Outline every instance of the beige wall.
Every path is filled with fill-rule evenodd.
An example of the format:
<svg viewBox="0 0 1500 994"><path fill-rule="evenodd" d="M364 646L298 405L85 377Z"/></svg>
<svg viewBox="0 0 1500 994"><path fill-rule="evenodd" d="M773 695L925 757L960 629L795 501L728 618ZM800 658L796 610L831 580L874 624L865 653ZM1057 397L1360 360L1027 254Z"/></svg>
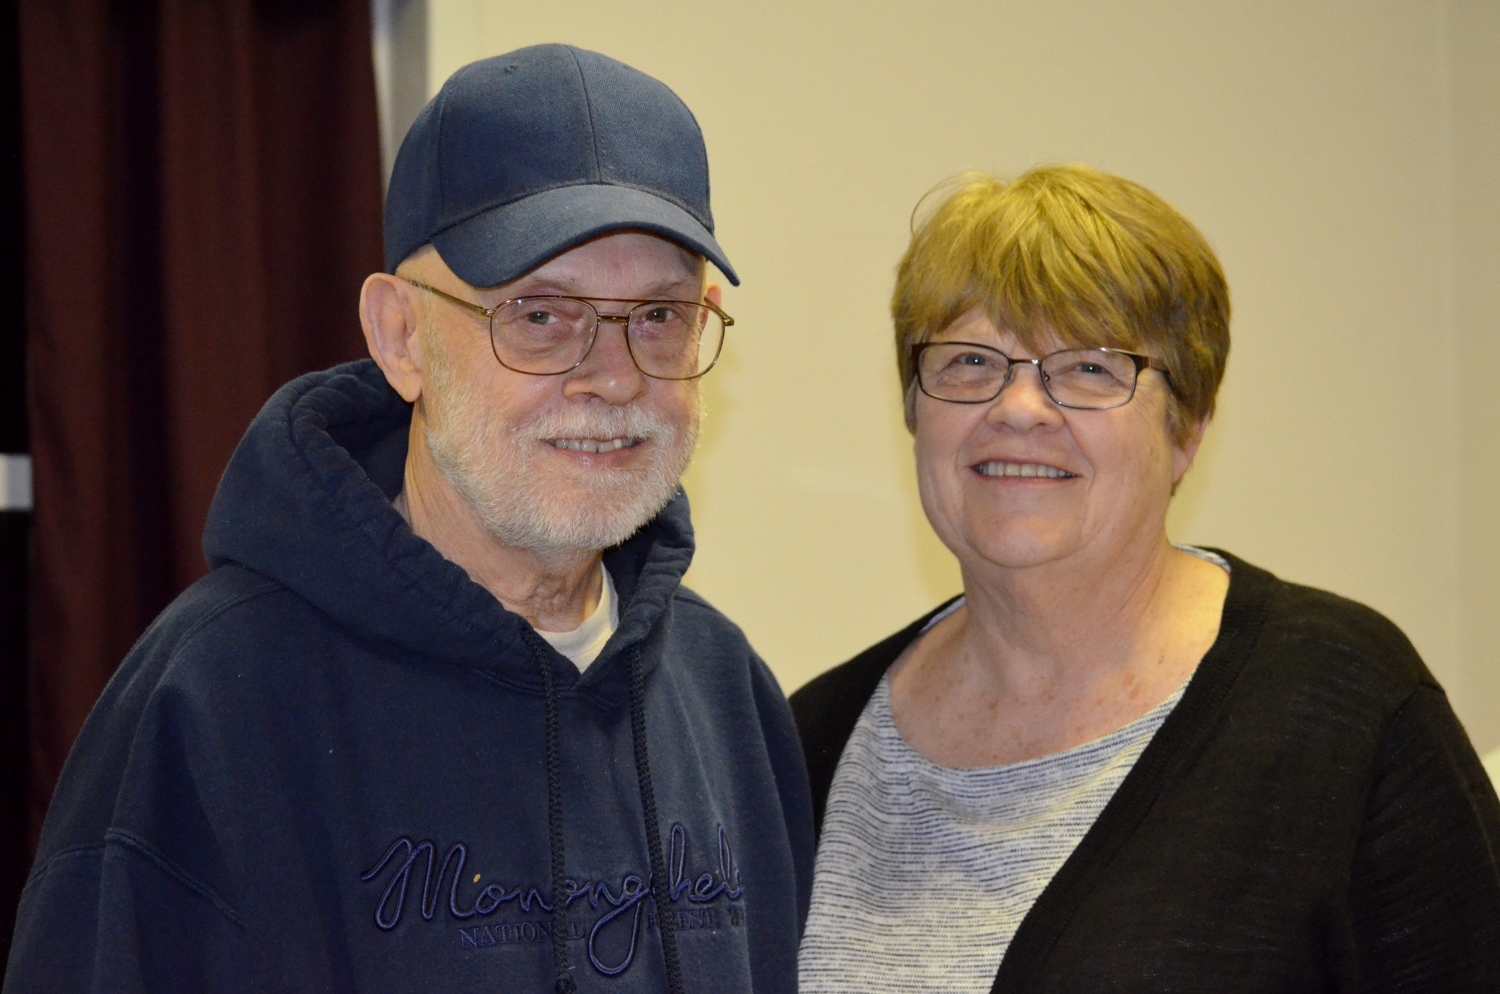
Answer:
<svg viewBox="0 0 1500 994"><path fill-rule="evenodd" d="M430 83L472 60L538 41L568 41L611 54L669 82L697 113L709 144L719 236L746 281L726 299L738 321L724 362L707 381L711 420L689 481L701 547L688 581L743 625L789 691L958 589L957 570L927 529L915 497L890 352L886 300L914 201L942 177L971 167L1013 174L1041 161L1083 161L1144 182L1192 217L1219 251L1235 297L1234 346L1218 420L1169 521L1174 539L1224 546L1285 576L1365 600L1398 621L1447 685L1481 749L1500 744L1500 531L1490 520L1500 494L1500 407L1489 371L1499 369L1497 81L1500 5L1487 2L1136 2L726 3L429 1Z"/></svg>
<svg viewBox="0 0 1500 994"><path fill-rule="evenodd" d="M1452 108L1453 300L1457 403L1459 506L1456 550L1462 595L1458 679L1449 678L1451 692L1474 736L1488 749L1500 744L1500 375L1500 243L1500 4L1488 0L1459 0L1450 4L1450 99Z"/></svg>

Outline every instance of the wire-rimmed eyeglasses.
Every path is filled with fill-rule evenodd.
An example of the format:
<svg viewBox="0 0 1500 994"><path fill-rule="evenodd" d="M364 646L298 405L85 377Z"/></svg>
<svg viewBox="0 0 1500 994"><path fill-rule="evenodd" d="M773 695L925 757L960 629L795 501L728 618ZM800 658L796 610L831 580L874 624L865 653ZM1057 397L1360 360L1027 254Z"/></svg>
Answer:
<svg viewBox="0 0 1500 994"><path fill-rule="evenodd" d="M559 375L578 367L592 350L601 321L623 324L628 352L639 371L656 379L687 380L702 376L715 365L722 349L726 328L735 322L726 312L711 303L674 300L635 301L551 295L538 295L505 300L491 308L467 301L425 283L408 279L409 283L488 319L494 357L506 368L529 375ZM624 315L599 313L597 303L632 304Z"/></svg>
<svg viewBox="0 0 1500 994"><path fill-rule="evenodd" d="M1152 368L1167 376L1167 367L1160 359L1109 348L1064 349L1040 358L1015 359L992 347L968 342L925 342L912 348L919 389L932 398L955 403L976 404L994 401L1011 381L1015 365L1030 364L1037 368L1044 390L1058 406L1075 409L1098 410L1122 406L1133 398L1141 369Z"/></svg>

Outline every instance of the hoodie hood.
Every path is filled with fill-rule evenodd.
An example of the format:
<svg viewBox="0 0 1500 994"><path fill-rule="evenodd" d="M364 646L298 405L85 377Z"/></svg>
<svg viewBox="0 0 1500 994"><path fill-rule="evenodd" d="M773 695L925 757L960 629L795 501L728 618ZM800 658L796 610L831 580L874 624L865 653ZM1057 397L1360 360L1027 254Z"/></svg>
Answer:
<svg viewBox="0 0 1500 994"><path fill-rule="evenodd" d="M204 536L204 554L211 568L235 562L279 582L358 635L391 643L418 655L469 666L517 668L506 677L540 691L538 673L513 661L526 655L523 632L531 627L412 530L390 503L402 486L412 407L389 387L376 363L368 359L300 377L278 390L258 414L231 459L211 504ZM582 676L587 684L597 683L623 648L640 643L664 614L692 558L694 545L686 496L680 490L671 503L629 541L604 555L621 600L620 625L603 655ZM554 673L563 688L581 679L576 669L558 655Z"/></svg>

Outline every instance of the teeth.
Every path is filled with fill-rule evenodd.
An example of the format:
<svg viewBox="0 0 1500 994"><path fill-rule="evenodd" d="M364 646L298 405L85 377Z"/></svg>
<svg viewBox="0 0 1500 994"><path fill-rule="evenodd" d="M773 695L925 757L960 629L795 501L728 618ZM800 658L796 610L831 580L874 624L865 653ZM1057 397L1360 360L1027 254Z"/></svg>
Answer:
<svg viewBox="0 0 1500 994"><path fill-rule="evenodd" d="M1022 463L995 461L980 464L975 468L983 475L994 477L1015 477L1030 478L1037 477L1059 479L1071 478L1075 475L1055 467L1036 463Z"/></svg>
<svg viewBox="0 0 1500 994"><path fill-rule="evenodd" d="M633 438L614 438L605 440L595 439L550 439L548 443L560 449L592 453L601 453L614 451L635 444L640 440Z"/></svg>

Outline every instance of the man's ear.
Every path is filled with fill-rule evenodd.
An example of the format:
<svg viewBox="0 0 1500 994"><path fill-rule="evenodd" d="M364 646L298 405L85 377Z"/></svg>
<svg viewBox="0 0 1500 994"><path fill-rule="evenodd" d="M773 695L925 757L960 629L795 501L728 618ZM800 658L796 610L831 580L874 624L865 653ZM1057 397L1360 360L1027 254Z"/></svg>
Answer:
<svg viewBox="0 0 1500 994"><path fill-rule="evenodd" d="M361 291L359 307L361 324L369 353L381 368L389 384L408 402L415 402L421 394L424 380L418 333L422 319L415 297L414 288L404 280L389 274L377 273L366 278Z"/></svg>
<svg viewBox="0 0 1500 994"><path fill-rule="evenodd" d="M722 287L716 282L710 282L707 286L704 293L704 299L715 306L722 306Z"/></svg>

